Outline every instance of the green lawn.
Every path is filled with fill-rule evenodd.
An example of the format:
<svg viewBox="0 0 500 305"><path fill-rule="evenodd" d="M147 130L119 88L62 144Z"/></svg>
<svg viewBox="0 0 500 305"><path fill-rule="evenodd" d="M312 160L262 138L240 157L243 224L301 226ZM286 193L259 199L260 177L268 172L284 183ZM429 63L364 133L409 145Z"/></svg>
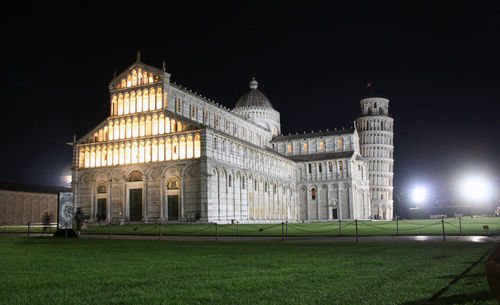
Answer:
<svg viewBox="0 0 500 305"><path fill-rule="evenodd" d="M360 236L393 235L442 235L442 225L440 219L427 219L425 220L373 221L358 221L358 231ZM356 236L355 221L343 221L341 222L297 223L290 223L284 226L284 233L288 232L288 236ZM460 220L456 218L445 219L445 234L450 235L500 235L500 218L463 217L462 222L462 230L460 234ZM281 236L282 224L228 224L226 225L218 225L218 234L222 236L238 235L257 236ZM162 235L209 235L214 236L216 231L215 224L161 224ZM154 222L149 224L121 225L115 224L111 225L111 234L158 235L160 226ZM90 234L108 234L110 228L106 225L97 226L93 225L82 232ZM0 232L27 232L28 226L0 226ZM42 226L31 227L31 232L37 233L42 231ZM53 232L56 228L50 228L49 232ZM483 229L486 224L489 230Z"/></svg>
<svg viewBox="0 0 500 305"><path fill-rule="evenodd" d="M7 237L0 237L0 304L278 304L420 304L438 291L495 245L489 244L447 243L357 243L341 242L336 243L260 242L177 242L130 240L107 240ZM496 304L486 281L483 261L476 266L437 300L436 304Z"/></svg>

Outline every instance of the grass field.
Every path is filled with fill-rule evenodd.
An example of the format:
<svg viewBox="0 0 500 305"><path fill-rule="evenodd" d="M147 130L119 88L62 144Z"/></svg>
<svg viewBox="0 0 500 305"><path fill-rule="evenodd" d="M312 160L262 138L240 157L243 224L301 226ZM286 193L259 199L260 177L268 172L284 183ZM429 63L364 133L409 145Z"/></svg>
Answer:
<svg viewBox="0 0 500 305"><path fill-rule="evenodd" d="M495 245L489 244L447 243L366 243L358 244L345 242L333 243L261 242L175 242L153 241L0 237L0 304L372 304L420 304L438 291ZM484 263L480 263L437 300L436 304L496 304L485 279Z"/></svg>
<svg viewBox="0 0 500 305"><path fill-rule="evenodd" d="M442 235L442 225L440 219L427 219L425 220L401 220L397 223L396 221L358 221L358 231L360 236L393 235ZM284 231L290 236L334 236L338 235L351 236L356 235L355 223L351 221L344 221L340 222L302 223L291 223L284 226ZM450 235L500 235L500 218L463 217L462 222L462 229L460 234L460 220L456 218L445 219L445 234ZM228 224L226 225L218 225L218 234L222 236L240 235L253 236L281 236L282 224ZM161 229L162 235L215 235L215 224L162 224ZM111 234L158 235L160 227L157 223L146 224L122 225L115 224L111 226ZM91 226L83 233L94 234L109 234L109 228L106 224L101 226ZM27 226L0 226L0 232L27 232ZM31 232L37 233L43 230L42 226L35 226L31 228ZM54 232L56 228L49 228L48 232ZM489 230L483 229L486 224Z"/></svg>

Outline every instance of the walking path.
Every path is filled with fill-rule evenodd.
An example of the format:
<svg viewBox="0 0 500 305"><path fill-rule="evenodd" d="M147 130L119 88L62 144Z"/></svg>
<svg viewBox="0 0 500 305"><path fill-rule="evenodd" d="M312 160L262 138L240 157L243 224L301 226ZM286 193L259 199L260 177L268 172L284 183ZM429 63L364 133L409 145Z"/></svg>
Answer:
<svg viewBox="0 0 500 305"><path fill-rule="evenodd" d="M359 242L443 242L443 236L430 236L423 235L419 236L359 236ZM330 237L320 236L304 236L302 237L285 237L285 241L290 242L356 242L356 236L334 236ZM500 243L500 236L446 236L446 242L461 242L484 243ZM281 236L219 236L217 240L225 242L267 241L282 241ZM172 236L161 236L161 240L168 241L216 241L216 236ZM111 235L111 239L122 240L158 240L160 236L126 235ZM90 235L82 234L79 238L86 239L109 239L110 235ZM0 236L26 236L26 233L0 233ZM33 233L29 235L32 237L52 236L49 234Z"/></svg>

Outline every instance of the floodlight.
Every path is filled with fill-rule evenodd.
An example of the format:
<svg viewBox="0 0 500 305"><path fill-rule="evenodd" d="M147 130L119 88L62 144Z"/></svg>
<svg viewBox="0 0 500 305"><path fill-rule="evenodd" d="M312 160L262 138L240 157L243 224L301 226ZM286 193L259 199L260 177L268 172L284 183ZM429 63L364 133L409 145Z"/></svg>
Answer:
<svg viewBox="0 0 500 305"><path fill-rule="evenodd" d="M423 203L427 198L427 191L425 188L421 187L416 187L412 192L412 198L414 202L419 203Z"/></svg>
<svg viewBox="0 0 500 305"><path fill-rule="evenodd" d="M491 194L491 187L490 182L483 177L479 176L473 176L475 177L470 177L465 180L463 186L463 192L466 198L470 200L476 201L480 201L485 200L489 198Z"/></svg>

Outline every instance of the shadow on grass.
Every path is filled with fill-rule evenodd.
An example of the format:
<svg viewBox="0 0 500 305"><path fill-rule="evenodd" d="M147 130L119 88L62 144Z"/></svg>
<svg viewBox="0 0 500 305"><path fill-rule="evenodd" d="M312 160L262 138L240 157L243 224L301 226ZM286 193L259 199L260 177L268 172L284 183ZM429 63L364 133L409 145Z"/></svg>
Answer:
<svg viewBox="0 0 500 305"><path fill-rule="evenodd" d="M483 273L476 273L463 275L461 278L486 278L486 276L485 272L481 272ZM441 279L453 279L457 276L455 275L453 275L449 274L451 275L446 275L438 277L436 278Z"/></svg>
<svg viewBox="0 0 500 305"><path fill-rule="evenodd" d="M495 298L491 292L487 290L476 292L468 294L462 294L444 297L440 297L431 302L427 299L423 299L401 303L401 305L411 305L434 304L462 304L468 302L474 301L476 302L494 300Z"/></svg>

